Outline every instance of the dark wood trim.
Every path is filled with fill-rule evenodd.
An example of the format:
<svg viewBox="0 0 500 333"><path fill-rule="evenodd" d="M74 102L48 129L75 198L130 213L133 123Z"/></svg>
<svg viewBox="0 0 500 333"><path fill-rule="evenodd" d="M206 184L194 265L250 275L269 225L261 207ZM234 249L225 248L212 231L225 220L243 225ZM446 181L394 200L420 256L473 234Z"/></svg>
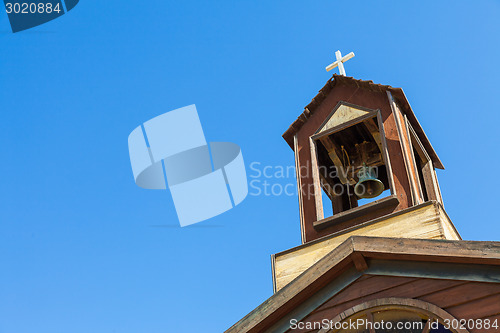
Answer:
<svg viewBox="0 0 500 333"><path fill-rule="evenodd" d="M363 253L364 257L370 257L370 266L363 274L383 276L393 276L417 278L440 279L462 281L469 281L493 283L500 283L500 268L498 264L500 259L489 259L479 263L479 259L470 260L465 257L461 264L456 257L431 258L424 256L398 255L382 255ZM491 263L496 261L496 265Z"/></svg>
<svg viewBox="0 0 500 333"><path fill-rule="evenodd" d="M325 218L321 220L314 222L313 225L316 230L320 230L361 216L370 214L374 211L384 208L391 207L397 207L399 204L399 198L395 195L391 195L369 203L362 206L356 207L346 211L344 211L330 217Z"/></svg>
<svg viewBox="0 0 500 333"><path fill-rule="evenodd" d="M418 147L414 147L418 150L424 155L426 159L432 162L432 161L425 148L418 137L418 136L408 119L406 116L405 119L409 128L409 132L413 135L413 138L412 139L417 143Z"/></svg>
<svg viewBox="0 0 500 333"><path fill-rule="evenodd" d="M411 138L410 143L416 147L414 147L419 154L423 155L423 159L420 155L421 160L426 160L422 168L422 173L424 177L423 181L425 185L425 190L429 199L438 201L442 203L439 193L440 193L439 186L434 176L434 167L432 161L425 148L419 139L417 134L411 125L408 119L407 124Z"/></svg>
<svg viewBox="0 0 500 333"><path fill-rule="evenodd" d="M381 112L378 110L377 116L377 120L379 128L381 135L383 149L382 153L385 165L386 165L386 171L388 179L391 195L397 195L394 179L394 176L392 172L392 167L390 159L386 136Z"/></svg>
<svg viewBox="0 0 500 333"><path fill-rule="evenodd" d="M426 152L423 159L421 156L415 156L414 151L416 149L418 154L418 148L414 146L414 139L413 135L410 130L410 124L406 115L404 115L404 119L406 130L408 137L408 142L410 150L409 154L413 165L413 173L415 174L416 182L416 189L418 193L418 203L422 203L426 201L424 195L424 191L426 191L427 198L429 198L429 195L425 188L422 187L422 181L419 174L418 170L418 166L416 158L420 158L420 160L425 160ZM422 167L423 166L427 163L422 163ZM423 168L421 170L423 173ZM430 162L430 159L427 161Z"/></svg>
<svg viewBox="0 0 500 333"><path fill-rule="evenodd" d="M300 224L301 236L301 241L303 245L306 241L305 230L305 221L303 205L304 203L303 199L302 186L301 171L298 147L298 139L296 133L294 136L294 154L296 174L297 187L298 191L299 213Z"/></svg>
<svg viewBox="0 0 500 333"><path fill-rule="evenodd" d="M314 199L316 215L316 220L322 220L324 217L322 195L322 188L319 173L319 168L317 150L316 143L314 139L309 139L311 158L311 169L313 185L314 195ZM311 189L307 189L308 192ZM308 196L311 193L307 193Z"/></svg>
<svg viewBox="0 0 500 333"><path fill-rule="evenodd" d="M399 108L390 91L386 91L388 98L389 104L396 124L396 128L398 135L400 146L406 171L406 177L407 177L410 189L410 194L409 198L411 202L409 206L420 204L417 200L416 186L412 174L411 165L409 159L409 153L405 144L406 141L404 135L402 127L403 122L400 116L403 116L403 112Z"/></svg>

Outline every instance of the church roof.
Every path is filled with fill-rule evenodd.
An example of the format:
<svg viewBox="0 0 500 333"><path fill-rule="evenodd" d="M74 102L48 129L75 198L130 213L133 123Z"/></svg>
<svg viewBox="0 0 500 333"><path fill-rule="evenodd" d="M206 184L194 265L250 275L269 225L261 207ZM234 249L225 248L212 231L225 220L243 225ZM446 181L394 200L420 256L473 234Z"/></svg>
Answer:
<svg viewBox="0 0 500 333"><path fill-rule="evenodd" d="M292 312L295 319L306 311L310 312L323 301L314 299L317 295L321 295L325 289L340 291L363 274L416 277L500 283L500 242L466 241L432 240L353 236L332 251L226 331L226 333L241 332L263 332L278 324Z"/></svg>
<svg viewBox="0 0 500 333"><path fill-rule="evenodd" d="M304 109L303 113L297 118L282 136L292 149L294 148L293 138L310 116L315 113L316 109L323 101L332 89L337 85L347 85L378 92L390 91L394 98L398 103L407 117L428 153L435 167L441 169L445 169L438 156L417 119L402 89L393 87L388 85L377 84L370 80L362 80L335 74L334 74L320 91Z"/></svg>

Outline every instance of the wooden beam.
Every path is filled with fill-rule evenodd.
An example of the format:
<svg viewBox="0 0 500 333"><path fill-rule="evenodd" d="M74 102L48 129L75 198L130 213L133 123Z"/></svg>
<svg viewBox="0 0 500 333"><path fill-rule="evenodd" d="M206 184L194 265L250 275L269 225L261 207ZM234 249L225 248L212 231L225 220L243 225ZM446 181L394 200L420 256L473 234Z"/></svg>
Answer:
<svg viewBox="0 0 500 333"><path fill-rule="evenodd" d="M425 187L425 182L423 187L422 185L422 181L419 174L419 164L417 161L418 158L420 163L426 158L421 158L418 152L418 149L413 146L415 141L410 131L410 124L405 114L404 118L406 134L408 138L409 152L411 158L411 162L413 166L412 171L412 175L414 178L416 189L417 199L418 203L423 203L425 201L424 190L427 194ZM414 150L417 150L417 156L415 156Z"/></svg>
<svg viewBox="0 0 500 333"><path fill-rule="evenodd" d="M467 241L424 239L389 238L375 237L353 236L354 251L362 252L365 257L384 259L391 258L396 259L397 257L404 258L413 258L413 260L443 262L481 264L500 265L500 242L472 241Z"/></svg>
<svg viewBox="0 0 500 333"><path fill-rule="evenodd" d="M315 203L316 215L316 220L322 220L324 217L322 198L321 190L321 186L319 174L319 167L317 153L316 143L311 137L309 141L310 145L311 161L311 165L313 180L313 186Z"/></svg>
<svg viewBox="0 0 500 333"><path fill-rule="evenodd" d="M398 197L394 195L390 195L390 196L382 198L364 205L347 210L330 217L320 220L313 222L314 229L321 230L330 226L341 223L372 212L380 209L393 206L396 207L399 203Z"/></svg>
<svg viewBox="0 0 500 333"><path fill-rule="evenodd" d="M333 163L337 168L337 175L342 183L342 184L346 184L349 183L348 179L344 176L346 175L345 168L345 167L341 161L336 150L336 147L334 143L328 136L324 136L324 137L319 138L319 140L323 145L327 151L329 157Z"/></svg>
<svg viewBox="0 0 500 333"><path fill-rule="evenodd" d="M351 258L353 261L356 268L359 272L362 272L368 269L368 265L367 262L362 254L358 252L354 252L351 256Z"/></svg>
<svg viewBox="0 0 500 333"><path fill-rule="evenodd" d="M438 196L438 200L437 200L444 208L444 203L440 189L439 183L437 178L436 171L433 164L432 173L433 182L435 185L435 190Z"/></svg>
<svg viewBox="0 0 500 333"><path fill-rule="evenodd" d="M296 177L298 193L299 209L299 214L301 234L301 240L303 245L305 242L305 222L304 211L303 207L304 203L302 189L302 183L301 170L299 156L299 148L297 134L294 134L294 153L295 161Z"/></svg>
<svg viewBox="0 0 500 333"><path fill-rule="evenodd" d="M375 122L374 118L372 118L365 120L364 123L372 136L374 140L377 144L381 153L383 150L382 141L380 131Z"/></svg>
<svg viewBox="0 0 500 333"><path fill-rule="evenodd" d="M391 195L397 195L396 190L394 179L394 176L392 172L392 167L389 155L389 153L387 145L386 135L383 122L382 117L380 112L377 112L377 120L379 131L384 135L381 137L382 147L382 155L385 163Z"/></svg>
<svg viewBox="0 0 500 333"><path fill-rule="evenodd" d="M412 143L417 152L420 156L421 160L423 160L423 166L422 171L424 179L424 182L429 200L434 200L439 201L442 205L442 201L439 190L439 185L437 184L437 180L433 177L435 173L434 168L432 161L425 148L421 142L411 124L407 120L407 125L409 129L410 134L412 138Z"/></svg>
<svg viewBox="0 0 500 333"><path fill-rule="evenodd" d="M412 173L411 165L409 159L409 154L407 150L405 136L402 127L403 123L402 114L391 93L388 89L386 92L388 97L389 103L395 120L401 151L403 155L403 159L410 188L410 196L409 198L411 202L410 206L417 204L416 186L413 180Z"/></svg>

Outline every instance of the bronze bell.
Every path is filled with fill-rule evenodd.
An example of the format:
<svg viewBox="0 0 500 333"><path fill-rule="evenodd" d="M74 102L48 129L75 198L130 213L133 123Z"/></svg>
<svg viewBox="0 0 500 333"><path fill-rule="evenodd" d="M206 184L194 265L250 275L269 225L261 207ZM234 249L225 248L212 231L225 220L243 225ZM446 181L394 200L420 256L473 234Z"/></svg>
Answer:
<svg viewBox="0 0 500 333"><path fill-rule="evenodd" d="M354 188L354 193L360 198L373 198L378 196L385 190L384 184L380 180L376 178L373 168L364 165L358 173L359 180Z"/></svg>

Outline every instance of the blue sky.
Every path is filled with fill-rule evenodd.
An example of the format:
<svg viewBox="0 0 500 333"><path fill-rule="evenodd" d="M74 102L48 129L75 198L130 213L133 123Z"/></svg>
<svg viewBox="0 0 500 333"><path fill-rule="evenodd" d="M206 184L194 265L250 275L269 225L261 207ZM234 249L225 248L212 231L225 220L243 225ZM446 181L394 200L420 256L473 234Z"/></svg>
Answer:
<svg viewBox="0 0 500 333"><path fill-rule="evenodd" d="M496 1L403 2L289 1L218 2L170 1L81 1L72 11L58 19L28 31L12 34L6 14L0 14L0 140L2 184L0 190L0 333L222 332L272 294L270 255L300 244L297 196L250 196L233 210L191 227L180 229L169 192L141 190L134 184L127 148L127 135L138 125L164 112L195 103L208 141L228 141L240 144L249 176L256 174L248 166L253 162L274 166L293 166L293 154L281 136L330 76L323 68L333 61L335 50L357 53L346 65L347 75L403 88L419 120L447 169L438 173L446 209L465 240L500 240L497 211L499 110L500 3ZM295 182L292 176L271 181L283 184Z"/></svg>

